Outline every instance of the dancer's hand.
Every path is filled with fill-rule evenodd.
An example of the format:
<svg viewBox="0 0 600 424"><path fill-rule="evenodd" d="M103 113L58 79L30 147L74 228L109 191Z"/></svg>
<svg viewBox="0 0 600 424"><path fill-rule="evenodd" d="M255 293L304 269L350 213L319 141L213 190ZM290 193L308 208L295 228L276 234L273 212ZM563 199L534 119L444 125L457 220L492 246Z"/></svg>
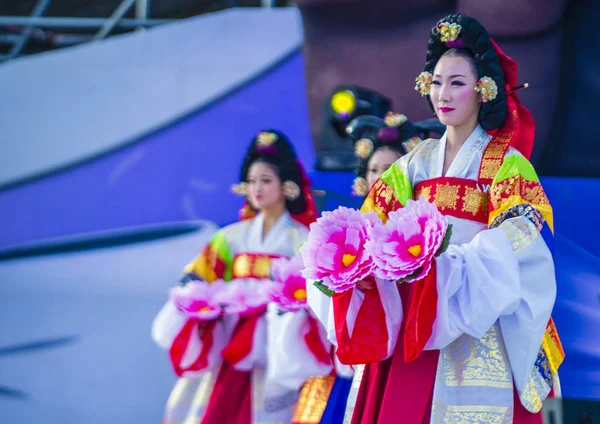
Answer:
<svg viewBox="0 0 600 424"><path fill-rule="evenodd" d="M376 282L371 279L366 279L359 281L356 285L359 290L364 292L365 291L372 290L376 288Z"/></svg>

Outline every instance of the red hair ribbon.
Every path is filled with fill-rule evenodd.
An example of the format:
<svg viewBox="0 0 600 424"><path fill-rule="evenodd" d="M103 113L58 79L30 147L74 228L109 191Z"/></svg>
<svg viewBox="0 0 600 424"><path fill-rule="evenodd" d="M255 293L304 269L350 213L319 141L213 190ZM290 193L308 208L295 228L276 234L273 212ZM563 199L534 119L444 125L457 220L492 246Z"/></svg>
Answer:
<svg viewBox="0 0 600 424"><path fill-rule="evenodd" d="M509 144L516 149L528 159L530 158L533 148L535 133L535 124L531 113L522 104L516 93L517 89L522 87L517 87L518 64L512 58L505 54L495 42L491 40L493 46L499 57L501 66L503 70L507 93L508 114L507 121L503 126L513 128ZM503 128L489 132L493 134Z"/></svg>

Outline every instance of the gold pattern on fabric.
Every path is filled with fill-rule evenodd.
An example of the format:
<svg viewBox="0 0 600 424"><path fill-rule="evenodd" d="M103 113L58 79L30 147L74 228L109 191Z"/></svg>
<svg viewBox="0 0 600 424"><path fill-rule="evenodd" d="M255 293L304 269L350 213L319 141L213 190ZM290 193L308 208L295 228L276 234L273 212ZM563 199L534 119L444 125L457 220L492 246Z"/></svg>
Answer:
<svg viewBox="0 0 600 424"><path fill-rule="evenodd" d="M512 375L509 361L502 337L499 325L495 324L481 339L475 339L465 333L447 347L441 350L441 365L438 376L446 386L473 386L503 388L512 389L513 385Z"/></svg>
<svg viewBox="0 0 600 424"><path fill-rule="evenodd" d="M270 274L270 269L271 259L268 257L262 257L258 256L255 260L253 271L253 276L260 278L269 278Z"/></svg>
<svg viewBox="0 0 600 424"><path fill-rule="evenodd" d="M536 205L546 205L550 203L540 183L538 182L526 180L520 175L516 175L516 176L508 178L493 185L491 191L491 201L494 206L498 207L508 198L514 196L519 196L525 200L528 203Z"/></svg>
<svg viewBox="0 0 600 424"><path fill-rule="evenodd" d="M387 216L384 210L380 206L377 201L376 194L381 188L385 184L382 180L377 180L366 197L360 210L362 213L366 213L374 211L384 224L387 220Z"/></svg>
<svg viewBox="0 0 600 424"><path fill-rule="evenodd" d="M499 144L497 143L491 143L485 152L486 158L493 158L500 159L504 157L505 152L506 148L504 143Z"/></svg>
<svg viewBox="0 0 600 424"><path fill-rule="evenodd" d="M393 189L388 185L386 185L383 190L380 191L380 194L381 198L386 202L384 203L389 205L394 197Z"/></svg>
<svg viewBox="0 0 600 424"><path fill-rule="evenodd" d="M536 414L542 407L543 402L548 395L554 383L554 380L549 361L545 351L542 347L535 362L533 369L528 378L527 384L523 389L519 391L519 397L522 405L529 411Z"/></svg>
<svg viewBox="0 0 600 424"><path fill-rule="evenodd" d="M417 192L415 196L417 199L421 196L424 196L428 202L432 202L431 187L425 187L418 192Z"/></svg>
<svg viewBox="0 0 600 424"><path fill-rule="evenodd" d="M552 319L549 320L542 342L542 347L547 356L550 368L553 374L556 374L558 369L564 360L565 356L565 353L556 328Z"/></svg>
<svg viewBox="0 0 600 424"><path fill-rule="evenodd" d="M489 217L489 222L492 224L497 217L512 208L525 205L529 205L536 209L541 214L551 231L554 231L553 220L553 214L552 207L548 204L531 204L526 200L519 196L511 196L503 201L500 207L495 207L493 211L490 212Z"/></svg>
<svg viewBox="0 0 600 424"><path fill-rule="evenodd" d="M453 185L449 183L443 184L438 184L436 188L435 198L434 202L436 206L440 209L455 209L457 201L459 188L461 188L457 185Z"/></svg>
<svg viewBox="0 0 600 424"><path fill-rule="evenodd" d="M486 148L482 159L481 166L478 178L480 182L488 183L481 180L486 180L491 183L500 169L504 158L505 153L509 147L510 141L515 131L515 125L505 125L505 127L498 131ZM518 117L515 110L511 115L512 119L506 123L514 123Z"/></svg>
<svg viewBox="0 0 600 424"><path fill-rule="evenodd" d="M374 211L384 223L387 221L387 214L392 211L398 209L402 205L395 196L393 188L381 179L378 179L371 189L360 210L364 213ZM390 172L389 168L386 172Z"/></svg>
<svg viewBox="0 0 600 424"><path fill-rule="evenodd" d="M233 275L237 278L248 278L251 274L252 261L250 257L246 255L242 254L235 257L233 265Z"/></svg>
<svg viewBox="0 0 600 424"><path fill-rule="evenodd" d="M534 413L540 411L543 404L543 400L539 393L534 381L533 375L536 371L535 368L530 377L527 384L524 389L519 395L522 405L529 411Z"/></svg>
<svg viewBox="0 0 600 424"><path fill-rule="evenodd" d="M362 364L355 367L355 371L352 382L352 387L358 389L360 386L362 382L363 377L365 368L366 365Z"/></svg>
<svg viewBox="0 0 600 424"><path fill-rule="evenodd" d="M474 188L470 187L465 187L465 194L462 199L464 203L463 202L462 212L472 213L474 217L482 209L487 216L488 208L488 195Z"/></svg>
<svg viewBox="0 0 600 424"><path fill-rule="evenodd" d="M512 424L513 416L513 408L509 407L485 406L478 405L468 406L457 406L445 405L440 402L434 401L432 407L432 422L438 423L455 424Z"/></svg>
<svg viewBox="0 0 600 424"><path fill-rule="evenodd" d="M496 160L490 159L482 161L480 176L482 178L489 179L493 179L499 170L501 166L501 160Z"/></svg>
<svg viewBox="0 0 600 424"><path fill-rule="evenodd" d="M292 422L300 424L319 424L326 407L332 389L335 381L335 376L323 376L310 378L306 381L301 391Z"/></svg>
<svg viewBox="0 0 600 424"><path fill-rule="evenodd" d="M507 220L498 227L503 230L507 236L510 242L515 255L517 255L524 249L530 246L531 244L539 234L537 227L527 218L517 218L515 219Z"/></svg>
<svg viewBox="0 0 600 424"><path fill-rule="evenodd" d="M355 365L354 375L352 381L350 392L349 392L344 415L343 424L350 424L353 416L357 400L357 397L364 374L366 364Z"/></svg>
<svg viewBox="0 0 600 424"><path fill-rule="evenodd" d="M234 278L270 278L270 266L272 258L270 256L259 254L240 254L235 256L233 263L233 274Z"/></svg>

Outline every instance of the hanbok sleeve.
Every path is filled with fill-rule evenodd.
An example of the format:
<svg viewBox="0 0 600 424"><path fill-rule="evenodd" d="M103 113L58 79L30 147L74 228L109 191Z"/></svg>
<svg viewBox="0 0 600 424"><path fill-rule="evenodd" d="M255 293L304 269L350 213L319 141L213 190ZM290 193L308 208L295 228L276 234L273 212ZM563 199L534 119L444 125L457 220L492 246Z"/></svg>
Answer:
<svg viewBox="0 0 600 424"><path fill-rule="evenodd" d="M159 346L169 351L170 360L177 375L184 375L189 376L209 369L217 365L220 361L220 353L227 341L235 323L223 320L206 323L201 323L197 320L187 318L171 301L167 301L155 319L152 326L152 337ZM203 281L209 284L219 279L227 280L231 279L233 255L230 249L223 231L219 231L213 237L209 243L195 259L185 266L181 280L182 285L192 281Z"/></svg>
<svg viewBox="0 0 600 424"><path fill-rule="evenodd" d="M276 304L270 304L267 312L268 334L267 390L271 393L289 390L299 390L308 378L319 376L329 375L334 367L332 356L332 347L327 337L325 326L320 323L315 313L308 308L281 313ZM308 236L308 230L304 226L300 228L296 227L291 233L292 239L293 252L297 252ZM323 295L323 303L315 307L328 307L330 303L328 297ZM307 282L307 292L311 290L310 282ZM307 293L307 302L312 296Z"/></svg>
<svg viewBox="0 0 600 424"><path fill-rule="evenodd" d="M267 368L267 385L272 384L288 390L299 390L307 379L311 377L328 375L332 372L334 365L331 355L331 344L328 342L324 328L310 311L302 309L296 312L287 312L282 314L278 312L276 305L271 304L267 316L268 323L267 346L268 359Z"/></svg>
<svg viewBox="0 0 600 424"><path fill-rule="evenodd" d="M556 295L556 285L552 252L553 217L550 205L533 167L523 156L515 152L506 157L491 186L489 228L477 234L471 242L461 245L452 245L436 259L435 282L437 293L437 310L430 337L424 349L443 349L464 333L480 340L495 322L499 322L517 390L525 406L524 396L544 400L552 386L552 379L564 357L551 317Z"/></svg>
<svg viewBox="0 0 600 424"><path fill-rule="evenodd" d="M232 276L232 272L233 254L226 238L225 231L221 230L216 233L211 240L199 255L185 266L181 280L182 283L192 280L202 280L211 283L219 279L227 281L231 280Z"/></svg>

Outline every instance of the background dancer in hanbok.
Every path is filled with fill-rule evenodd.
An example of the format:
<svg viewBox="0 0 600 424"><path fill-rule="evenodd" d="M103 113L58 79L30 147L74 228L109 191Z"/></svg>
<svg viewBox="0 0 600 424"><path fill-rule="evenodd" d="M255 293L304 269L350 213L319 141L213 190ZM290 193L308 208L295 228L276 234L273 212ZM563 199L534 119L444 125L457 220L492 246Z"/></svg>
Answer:
<svg viewBox="0 0 600 424"><path fill-rule="evenodd" d="M324 317L330 339L337 344L337 355L343 364L366 364L354 410L348 411L348 420L355 424L388 423L542 423L540 411L544 399L558 389L557 370L564 356L551 316L556 294L552 249L553 224L552 209L529 160L535 131L531 115L521 104L517 96L517 64L500 50L480 23L466 15L448 15L433 28L429 40L424 72L417 79L416 90L427 99L447 131L440 140L425 140L386 171L370 190L361 211L375 212L384 223L391 212L405 207L409 199L422 197L435 204L452 226L450 246L432 261L429 272L416 282L399 284L377 278L360 282L355 288L332 295L333 319ZM418 257L426 248L419 244L402 253ZM317 305L315 312L323 311L328 308Z"/></svg>
<svg viewBox="0 0 600 424"><path fill-rule="evenodd" d="M307 309L282 314L270 305L267 312L264 308L239 316L227 314L220 319L202 323L186 317L169 301L154 321L153 337L160 345L169 350L171 362L180 377L168 401L164 423L243 424L269 422L302 423L323 415L335 377L331 375L334 367L324 329ZM317 213L311 193L309 181L288 139L279 131L264 131L253 140L245 158L241 172L241 183L234 187L235 191L246 196L248 201L241 212L242 221L225 227L216 234L198 257L185 267L182 283L229 284L217 280L269 282L271 261L279 257L292 257L306 237L309 224L315 220ZM305 288L296 292L305 297Z"/></svg>
<svg viewBox="0 0 600 424"><path fill-rule="evenodd" d="M404 155L414 149L416 145L422 141L416 127L405 115L389 112L384 119L370 115L362 115L352 120L345 129L347 133L354 143L355 154L359 160L352 188L352 194L364 198L383 172ZM332 397L336 394L336 388L354 384L354 389L348 394L349 388L339 389L339 395L347 398L344 404L348 408L352 408L356 399L356 393L365 364L354 364L346 374L356 374L354 381L350 381L350 377L337 377ZM318 299L323 295L312 285L308 285L308 302L318 309L318 305L325 306L325 310L321 311L320 317L325 323L329 317L329 307ZM321 424L341 422L341 417L330 412L334 403L332 402L326 411L325 419L329 415L337 418L332 418L328 421L322 420ZM336 412L343 416L346 411ZM338 407L343 402L337 402Z"/></svg>
<svg viewBox="0 0 600 424"><path fill-rule="evenodd" d="M365 115L355 118L348 124L346 131L354 143L355 153L359 161L353 186L353 194L364 198L382 173L401 157L412 150L422 140L418 135L417 128L407 119L405 115L389 112L384 119L375 116Z"/></svg>

